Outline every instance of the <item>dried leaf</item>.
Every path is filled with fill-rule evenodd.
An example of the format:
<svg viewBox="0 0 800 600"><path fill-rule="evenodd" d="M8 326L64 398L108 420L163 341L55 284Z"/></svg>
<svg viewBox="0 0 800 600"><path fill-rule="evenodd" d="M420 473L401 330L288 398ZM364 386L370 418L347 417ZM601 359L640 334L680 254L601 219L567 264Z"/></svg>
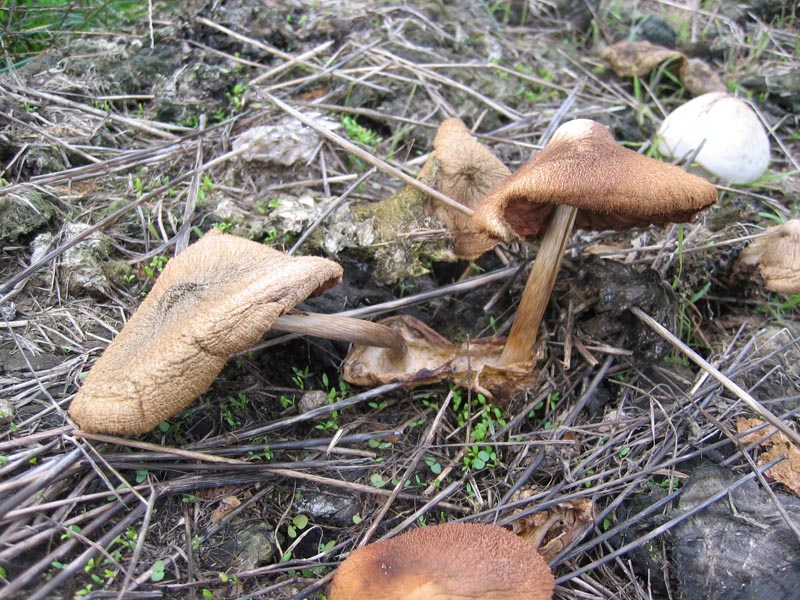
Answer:
<svg viewBox="0 0 800 600"><path fill-rule="evenodd" d="M555 506L535 514L522 517L512 522L512 531L527 541L542 554L546 561L551 562L563 549L582 537L593 524L595 517L594 503L588 498L560 502ZM522 500L533 494L533 490L523 490L512 496L512 502Z"/></svg>
<svg viewBox="0 0 800 600"><path fill-rule="evenodd" d="M241 501L235 496L226 496L221 498L218 506L211 512L210 519L211 523L217 523L228 514L241 505Z"/></svg>
<svg viewBox="0 0 800 600"><path fill-rule="evenodd" d="M782 484L792 491L796 496L800 497L800 449L794 444L782 433L775 430L771 426L756 432L743 436L741 441L745 444L751 444L763 437L769 430L774 432L770 437L759 443L759 447L765 450L759 454L756 462L759 467L773 460L782 456L786 458L765 472L768 477ZM736 421L737 431L741 433L747 430L764 425L763 421L757 418L741 418Z"/></svg>
<svg viewBox="0 0 800 600"><path fill-rule="evenodd" d="M686 88L692 95L697 96L711 92L727 91L726 87L717 73L704 61L694 58L690 59L678 51L670 49L644 41L622 41L607 47L601 51L601 56L609 62L616 74L620 77L645 76L666 62L669 68L677 74Z"/></svg>
<svg viewBox="0 0 800 600"><path fill-rule="evenodd" d="M727 87L718 74L706 63L700 59L690 58L680 65L678 74L687 90L694 96L699 96L707 93L716 92L727 92Z"/></svg>
<svg viewBox="0 0 800 600"><path fill-rule="evenodd" d="M675 61L675 68L678 69L686 61L686 57L680 52L656 45L646 41L622 41L602 49L601 56L609 62L616 74L620 77L629 77L646 75L666 61Z"/></svg>

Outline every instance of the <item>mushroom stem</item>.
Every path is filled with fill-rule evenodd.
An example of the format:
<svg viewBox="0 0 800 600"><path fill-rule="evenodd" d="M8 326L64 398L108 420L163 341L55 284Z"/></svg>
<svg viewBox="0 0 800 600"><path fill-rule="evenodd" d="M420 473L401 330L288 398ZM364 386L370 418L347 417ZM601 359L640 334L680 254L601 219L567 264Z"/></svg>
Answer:
<svg viewBox="0 0 800 600"><path fill-rule="evenodd" d="M510 364L531 361L539 327L546 307L550 298L568 239L572 230L577 212L576 208L565 205L559 205L554 210L548 227L541 243L539 251L523 292L514 322L501 355L501 364Z"/></svg>
<svg viewBox="0 0 800 600"><path fill-rule="evenodd" d="M401 334L389 327L357 318L294 311L277 317L272 326L273 330L296 333L349 342L369 346L373 346L392 349L405 353L407 344Z"/></svg>

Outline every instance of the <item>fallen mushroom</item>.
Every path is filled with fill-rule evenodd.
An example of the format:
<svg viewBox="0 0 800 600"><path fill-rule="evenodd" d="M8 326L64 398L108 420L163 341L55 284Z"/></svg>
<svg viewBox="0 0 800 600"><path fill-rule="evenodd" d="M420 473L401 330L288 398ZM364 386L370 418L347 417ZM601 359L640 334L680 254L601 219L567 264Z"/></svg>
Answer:
<svg viewBox="0 0 800 600"><path fill-rule="evenodd" d="M670 159L681 160L690 155L702 145L694 160L702 171L728 183L741 184L751 182L759 178L767 169L770 158L769 138L759 118L747 103L733 96L719 92L701 95L680 106L668 115L657 132L658 151Z"/></svg>
<svg viewBox="0 0 800 600"><path fill-rule="evenodd" d="M699 211L716 202L716 190L710 183L677 167L642 155L618 145L606 127L592 120L578 119L560 126L544 149L483 198L475 211L472 225L496 237L508 241L534 237L544 231L538 255L530 274L500 361L504 365L531 360L539 326L551 293L566 244L573 227L584 229L627 229L633 227L689 221Z"/></svg>
<svg viewBox="0 0 800 600"><path fill-rule="evenodd" d="M433 187L470 209L494 186L510 175L508 168L472 135L464 123L459 118L451 118L441 122L434 140L434 150L420 172L420 178L430 181ZM456 257L474 259L496 245L498 241L472 229L470 216L430 197L426 206L426 211L442 220L454 236L453 251Z"/></svg>
<svg viewBox="0 0 800 600"><path fill-rule="evenodd" d="M120 434L144 433L179 411L209 387L231 355L251 348L276 321L285 329L318 334L333 325L336 338L392 345L402 352L404 341L387 328L352 320L349 335L340 318L330 319L325 327L309 327L315 319L306 315L280 316L313 293L322 291L340 282L342 271L338 264L319 257L292 257L252 241L212 231L168 262L147 297L95 364L70 406L70 415L84 431Z"/></svg>
<svg viewBox="0 0 800 600"><path fill-rule="evenodd" d="M768 229L763 237L758 238L742 251L734 267L740 278L742 273L757 270L765 288L771 291L786 294L800 294L800 220L794 219Z"/></svg>
<svg viewBox="0 0 800 600"><path fill-rule="evenodd" d="M329 600L427 600L437 598L444 600L547 600L553 597L554 579L548 564L529 544L512 533L498 526L468 523L451 523L419 528L389 540L373 543L353 552L337 569L331 585Z"/></svg>

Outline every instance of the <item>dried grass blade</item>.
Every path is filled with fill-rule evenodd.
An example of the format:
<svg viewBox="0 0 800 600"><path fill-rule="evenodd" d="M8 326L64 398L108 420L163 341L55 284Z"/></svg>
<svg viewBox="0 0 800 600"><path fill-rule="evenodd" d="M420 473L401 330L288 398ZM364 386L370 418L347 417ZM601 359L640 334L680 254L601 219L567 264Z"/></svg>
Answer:
<svg viewBox="0 0 800 600"><path fill-rule="evenodd" d="M800 446L800 435L792 429L777 416L755 399L746 391L709 363L652 317L638 307L633 307L629 310L638 318L671 344L688 358L716 380L748 406L752 410L758 414Z"/></svg>

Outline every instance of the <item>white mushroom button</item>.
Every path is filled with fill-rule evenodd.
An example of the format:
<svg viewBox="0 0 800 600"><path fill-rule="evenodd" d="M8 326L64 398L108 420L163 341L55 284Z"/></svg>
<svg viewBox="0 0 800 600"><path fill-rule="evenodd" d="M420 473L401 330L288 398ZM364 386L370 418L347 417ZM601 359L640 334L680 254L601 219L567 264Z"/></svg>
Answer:
<svg viewBox="0 0 800 600"><path fill-rule="evenodd" d="M751 182L759 178L767 169L770 158L770 146L767 134L759 118L747 103L726 93L716 92L698 96L675 110L663 122L657 134L659 153L672 159L683 159L703 144L695 159L696 164L707 174L727 183L741 184Z"/></svg>

